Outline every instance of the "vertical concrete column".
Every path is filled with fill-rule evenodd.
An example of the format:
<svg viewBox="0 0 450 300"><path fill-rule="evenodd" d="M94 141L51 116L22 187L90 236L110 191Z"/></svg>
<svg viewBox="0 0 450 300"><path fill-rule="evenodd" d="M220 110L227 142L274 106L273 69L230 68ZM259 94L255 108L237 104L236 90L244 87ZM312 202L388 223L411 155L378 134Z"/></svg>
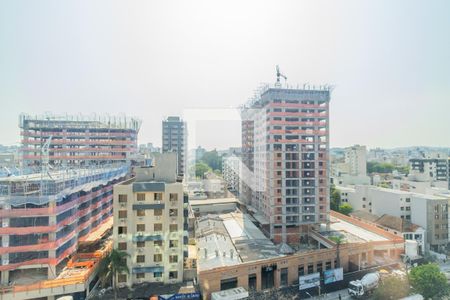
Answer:
<svg viewBox="0 0 450 300"><path fill-rule="evenodd" d="M3 271L1 272L0 283L3 284L7 285L9 281L9 271ZM0 246L3 247L9 247L9 236L7 235L3 236L2 237L2 242ZM0 259L2 260L2 263L8 261L8 265L9 263L9 255L7 252L6 254L0 255Z"/></svg>
<svg viewBox="0 0 450 300"><path fill-rule="evenodd" d="M55 278L57 274L56 273L56 266L52 265L48 265L48 278L51 279ZM49 225L51 226L56 225L56 212L49 214ZM56 249L50 249L48 252L48 258L51 260L56 258ZM48 234L49 240L48 238L49 242L53 242L56 241L56 232L53 231ZM56 208L56 201L52 199L49 203L49 210L53 212Z"/></svg>
<svg viewBox="0 0 450 300"><path fill-rule="evenodd" d="M275 272L274 273L274 287L278 288L280 287L280 283L281 267L280 269L278 265L277 268Z"/></svg>
<svg viewBox="0 0 450 300"><path fill-rule="evenodd" d="M256 289L257 291L261 291L262 281L261 283L262 278L261 274L261 270L259 267L256 271Z"/></svg>
<svg viewBox="0 0 450 300"><path fill-rule="evenodd" d="M0 275L1 275L0 278L0 284L5 285L7 285L9 282L9 271L2 271ZM2 258L3 259L4 255Z"/></svg>
<svg viewBox="0 0 450 300"><path fill-rule="evenodd" d="M358 270L361 270L361 254L362 253L358 254Z"/></svg>

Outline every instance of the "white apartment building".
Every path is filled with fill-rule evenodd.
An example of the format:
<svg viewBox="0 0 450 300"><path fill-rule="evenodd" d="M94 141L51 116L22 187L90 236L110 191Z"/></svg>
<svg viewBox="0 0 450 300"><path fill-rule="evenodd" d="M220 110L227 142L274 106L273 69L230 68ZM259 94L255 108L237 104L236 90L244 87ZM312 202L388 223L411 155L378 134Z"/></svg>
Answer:
<svg viewBox="0 0 450 300"><path fill-rule="evenodd" d="M336 186L341 192L346 194L346 201L352 206L355 211L362 211L381 216L385 214L400 218L420 226L427 230L426 244L431 250L440 251L448 244L449 238L449 231L448 208L450 201L450 197L443 195L429 195L371 186L359 185L352 188Z"/></svg>
<svg viewBox="0 0 450 300"><path fill-rule="evenodd" d="M355 145L345 149L345 162L349 167L349 175L356 176L367 176L367 151L366 146Z"/></svg>
<svg viewBox="0 0 450 300"><path fill-rule="evenodd" d="M187 250L188 235L187 230L187 198L183 192L183 184L177 181L177 166L176 153L167 153L156 157L153 166L135 168L136 177L115 186L114 191L114 223L113 232L115 248L126 252L131 256L126 260L131 274L118 274L118 284L130 286L137 283L146 282L161 282L168 283L181 282L183 278L183 265Z"/></svg>
<svg viewBox="0 0 450 300"><path fill-rule="evenodd" d="M344 149L344 162L339 162L333 163L332 168L332 174L334 183L339 185L360 184L370 184L370 179L367 175L367 151L366 146L356 145Z"/></svg>
<svg viewBox="0 0 450 300"><path fill-rule="evenodd" d="M223 159L222 168L222 172L223 178L225 181L227 185L228 190L235 193L239 194L240 177L241 169L241 161L239 157L234 156L230 156L228 157L224 157Z"/></svg>

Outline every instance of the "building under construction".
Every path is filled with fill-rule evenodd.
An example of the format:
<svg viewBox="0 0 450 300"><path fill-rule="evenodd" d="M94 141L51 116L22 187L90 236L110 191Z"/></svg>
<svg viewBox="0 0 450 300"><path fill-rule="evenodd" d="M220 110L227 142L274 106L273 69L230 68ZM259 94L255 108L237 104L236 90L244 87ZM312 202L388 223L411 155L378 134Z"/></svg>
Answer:
<svg viewBox="0 0 450 300"><path fill-rule="evenodd" d="M125 117L68 115L62 116L47 115L37 116L21 115L19 123L21 130L22 144L21 153L23 165L32 167L43 164L43 160L47 155L50 165L81 165L104 164L115 162L124 162L129 161L133 154L137 152L137 137L140 127L141 121L134 118Z"/></svg>
<svg viewBox="0 0 450 300"><path fill-rule="evenodd" d="M285 243L297 245L305 239L310 229L318 224L329 222L329 114L330 88L325 86L319 88L282 86L279 80L280 75L278 71L277 85L263 87L256 97L242 108L242 139L243 165L253 173L242 178L243 182L241 194L241 198L251 209L268 236L276 243Z"/></svg>
<svg viewBox="0 0 450 300"><path fill-rule="evenodd" d="M129 167L124 164L85 167L81 168L67 168L25 175L4 177L0 179L0 240L1 244L0 253L1 258L0 273L0 292L10 289L20 292L22 287L58 279L62 274L68 279L72 278L67 273L67 259L75 255L81 244L98 241L104 233L112 227L112 219L113 185L125 179L129 171ZM38 290L27 290L27 297L21 294L20 299L29 299L38 296L43 296L40 285L34 287ZM4 294L0 299L9 299ZM53 290L53 296L57 295Z"/></svg>

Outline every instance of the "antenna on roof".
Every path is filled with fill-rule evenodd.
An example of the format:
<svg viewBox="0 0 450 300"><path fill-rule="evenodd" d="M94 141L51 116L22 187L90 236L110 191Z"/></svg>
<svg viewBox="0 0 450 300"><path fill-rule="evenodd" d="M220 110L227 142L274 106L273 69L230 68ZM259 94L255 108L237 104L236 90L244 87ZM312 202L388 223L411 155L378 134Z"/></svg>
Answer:
<svg viewBox="0 0 450 300"><path fill-rule="evenodd" d="M280 87L281 87L280 77L284 78L285 82L287 79L287 77L283 74L281 73L278 65L276 65L276 69L277 81L275 85L275 86Z"/></svg>

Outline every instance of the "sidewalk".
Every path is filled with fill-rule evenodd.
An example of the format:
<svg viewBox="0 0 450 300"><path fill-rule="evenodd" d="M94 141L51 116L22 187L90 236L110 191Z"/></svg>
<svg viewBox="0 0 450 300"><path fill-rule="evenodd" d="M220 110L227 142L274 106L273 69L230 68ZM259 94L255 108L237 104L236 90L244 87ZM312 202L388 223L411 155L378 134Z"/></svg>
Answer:
<svg viewBox="0 0 450 300"><path fill-rule="evenodd" d="M320 300L339 300L339 293L341 296L341 300L347 300L352 299L348 293L347 289L343 289L338 291L325 294L320 295L322 296L317 296L310 298L304 298L305 300L309 299Z"/></svg>

